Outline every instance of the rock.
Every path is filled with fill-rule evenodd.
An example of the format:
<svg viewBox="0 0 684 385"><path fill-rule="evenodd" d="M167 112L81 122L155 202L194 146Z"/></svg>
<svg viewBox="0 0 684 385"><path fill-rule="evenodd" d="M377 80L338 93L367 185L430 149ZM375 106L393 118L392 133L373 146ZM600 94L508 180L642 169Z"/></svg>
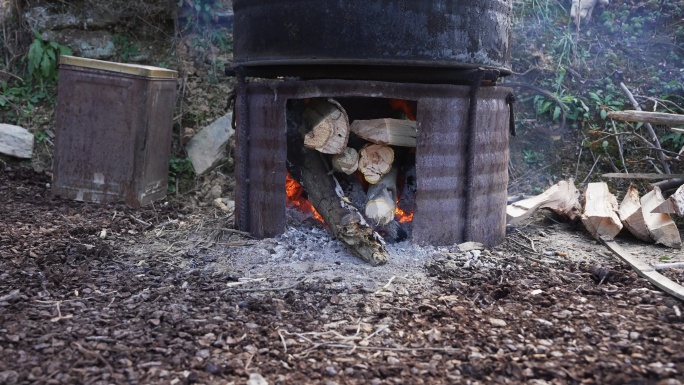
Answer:
<svg viewBox="0 0 684 385"><path fill-rule="evenodd" d="M507 326L507 323L503 320L501 319L491 318L490 317L489 322L493 327L503 327Z"/></svg>
<svg viewBox="0 0 684 385"><path fill-rule="evenodd" d="M482 243L469 241L470 242L465 242L458 245L459 250L463 252L474 250L483 250L486 248L485 247Z"/></svg>
<svg viewBox="0 0 684 385"><path fill-rule="evenodd" d="M227 213L231 213L234 212L235 208L235 201L228 198L216 198L213 202L214 206Z"/></svg>
<svg viewBox="0 0 684 385"><path fill-rule="evenodd" d="M29 131L22 127L18 126L0 123L0 153L19 158L29 159L32 157L34 137Z"/></svg>
<svg viewBox="0 0 684 385"><path fill-rule="evenodd" d="M73 7L62 10L52 7L45 7L39 6L33 7L24 13L24 18L28 23L32 29L40 31L53 30L79 29L90 30L102 29L113 26L120 21L120 14L113 12L104 12L107 7L101 5L97 5L77 10ZM0 0L0 4L5 3Z"/></svg>
<svg viewBox="0 0 684 385"><path fill-rule="evenodd" d="M232 112L225 115L203 129L191 139L186 148L196 174L198 175L202 174L216 166L226 156L225 151L226 146L234 133L232 126Z"/></svg>
<svg viewBox="0 0 684 385"><path fill-rule="evenodd" d="M263 377L263 376L258 373L251 373L249 379L247 383L247 385L268 385L268 383Z"/></svg>
<svg viewBox="0 0 684 385"><path fill-rule="evenodd" d="M43 34L43 38L50 41L54 41L60 44L70 47L73 51L74 55L81 57L95 59L109 59L115 56L116 50L113 35L108 32L104 31L63 30L65 31L50 31Z"/></svg>

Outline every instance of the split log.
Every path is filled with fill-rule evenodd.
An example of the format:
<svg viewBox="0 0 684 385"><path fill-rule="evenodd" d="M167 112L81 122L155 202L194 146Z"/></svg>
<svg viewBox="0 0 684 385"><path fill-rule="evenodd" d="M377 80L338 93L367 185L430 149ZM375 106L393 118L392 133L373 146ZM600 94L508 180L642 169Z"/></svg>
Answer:
<svg viewBox="0 0 684 385"><path fill-rule="evenodd" d="M371 184L378 183L382 176L386 174L391 170L394 159L394 152L392 148L387 146L375 144L371 144L362 148L359 153L359 164L358 169L364 176L366 181Z"/></svg>
<svg viewBox="0 0 684 385"><path fill-rule="evenodd" d="M580 215L581 209L579 201L579 192L575 186L571 178L569 181L561 181L547 190L543 193L537 196L515 202L507 206L507 224L512 225L528 218L534 214L538 209L545 208L551 210L557 214L570 220L574 220Z"/></svg>
<svg viewBox="0 0 684 385"><path fill-rule="evenodd" d="M638 190L634 184L630 184L628 191L620 205L618 213L623 225L637 238L644 241L649 242L653 242L645 222Z"/></svg>
<svg viewBox="0 0 684 385"><path fill-rule="evenodd" d="M597 183L589 183L585 191L584 198L584 211L582 215L582 222L591 235L599 241L601 236L615 237L623 227L622 223L617 213L618 209L618 205L617 200L613 194L609 192L607 184L602 181Z"/></svg>
<svg viewBox="0 0 684 385"><path fill-rule="evenodd" d="M641 122L662 125L674 126L677 125L684 125L684 115L656 112L642 111L629 110L625 111L612 111L608 112L607 117L615 120L633 122Z"/></svg>
<svg viewBox="0 0 684 385"><path fill-rule="evenodd" d="M304 140L304 146L310 149L314 149L322 153L329 154L341 154L345 150L349 136L349 120L347 114L342 106L333 99L328 99L325 101L319 99L315 99L308 103L304 111L303 116L306 132Z"/></svg>
<svg viewBox="0 0 684 385"><path fill-rule="evenodd" d="M417 122L405 119L393 119L388 118L384 119L360 120L353 121L350 126L350 130L358 136L371 142L377 144L402 146L403 147L416 147Z"/></svg>
<svg viewBox="0 0 684 385"><path fill-rule="evenodd" d="M291 174L302 184L306 191L310 202L323 218L335 237L341 241L356 255L363 260L373 265L380 265L386 263L388 259L388 253L383 238L371 228L356 208L345 199L342 189L333 175L329 175L321 154L308 150L303 150L303 163L298 167L292 166Z"/></svg>
<svg viewBox="0 0 684 385"><path fill-rule="evenodd" d="M366 217L378 225L386 225L394 219L396 209L397 189L396 185L398 173L398 169L396 166L391 168L390 172L381 177L378 183L369 186L368 191L368 195L365 210Z"/></svg>
<svg viewBox="0 0 684 385"><path fill-rule="evenodd" d="M682 185L671 196L653 210L650 212L655 213L660 213L675 214L680 216L684 216L684 185Z"/></svg>
<svg viewBox="0 0 684 385"><path fill-rule="evenodd" d="M335 171L344 173L350 175L355 172L358 168L359 156L358 152L352 147L347 147L342 154L336 154L332 156L332 166Z"/></svg>
<svg viewBox="0 0 684 385"><path fill-rule="evenodd" d="M659 188L655 186L652 191L642 197L641 202L644 218L650 234L655 242L671 248L682 248L682 243L681 238L677 227L668 214L664 213L653 213L653 210L665 201Z"/></svg>

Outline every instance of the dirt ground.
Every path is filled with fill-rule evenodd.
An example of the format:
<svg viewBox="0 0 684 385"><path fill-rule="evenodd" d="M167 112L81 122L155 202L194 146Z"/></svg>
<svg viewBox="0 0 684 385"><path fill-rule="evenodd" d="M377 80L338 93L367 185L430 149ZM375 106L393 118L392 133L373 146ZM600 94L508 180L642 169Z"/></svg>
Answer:
<svg viewBox="0 0 684 385"><path fill-rule="evenodd" d="M547 384L679 384L684 375L684 304L659 291L614 258L606 248L589 238L582 228L541 215L521 228L511 230L504 245L488 250L460 251L458 247L422 248L405 243L390 246L392 261L384 267L371 267L354 258L319 226L294 223L285 234L275 239L253 240L232 230L230 214L209 206L199 208L172 198L138 210L119 205L102 206L59 199L50 195L50 175L0 163L0 384L374 384ZM628 238L618 240L636 254L682 259L681 253L654 246L634 245ZM670 278L683 282L683 271L670 271Z"/></svg>

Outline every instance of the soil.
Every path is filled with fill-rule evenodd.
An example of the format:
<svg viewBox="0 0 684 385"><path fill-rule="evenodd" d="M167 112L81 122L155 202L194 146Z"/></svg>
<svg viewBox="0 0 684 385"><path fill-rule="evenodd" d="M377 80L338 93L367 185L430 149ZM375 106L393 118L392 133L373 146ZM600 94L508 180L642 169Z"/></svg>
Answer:
<svg viewBox="0 0 684 385"><path fill-rule="evenodd" d="M508 234L506 242L493 249L462 251L458 247L424 248L405 243L390 245L392 260L386 266L372 267L353 257L320 226L292 219L286 234L273 239L253 240L231 229L231 214L209 206L196 206L188 199L170 198L139 210L116 204L103 206L60 199L50 194L50 176L14 165L0 165L0 384L116 383L169 384L395 384L490 383L567 384L679 384L684 372L684 323L682 303L657 290L617 260L578 227L543 215ZM629 238L620 238L621 245L656 257L682 258L681 253L650 245L637 249ZM684 280L681 271L670 271L671 279ZM551 260L542 253L559 252Z"/></svg>

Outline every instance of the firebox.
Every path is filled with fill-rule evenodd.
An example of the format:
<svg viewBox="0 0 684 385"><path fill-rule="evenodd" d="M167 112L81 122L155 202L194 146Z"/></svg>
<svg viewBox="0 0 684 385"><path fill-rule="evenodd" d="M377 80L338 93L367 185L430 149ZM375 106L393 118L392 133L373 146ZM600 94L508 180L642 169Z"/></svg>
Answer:
<svg viewBox="0 0 684 385"><path fill-rule="evenodd" d="M498 78L511 73L509 48L511 0L428 0L422 1L386 0L234 0L235 24L235 73L238 77L236 108L236 226L260 238L276 236L286 229L286 182L289 162L288 143L290 105L309 100L397 100L412 103L416 111L411 123L415 129L411 147L416 181L411 240L420 245L450 245L466 241L477 241L493 247L504 240L508 174L508 140L513 124L511 89L496 86Z"/></svg>
<svg viewBox="0 0 684 385"><path fill-rule="evenodd" d="M468 240L477 241L492 246L502 242L505 235L505 210L507 195L508 144L510 117L507 99L511 89L496 86L480 88L477 96L475 125L470 124L471 87L459 85L400 83L333 79L323 80L264 81L240 83L238 91L236 145L236 219L238 228L261 238L275 236L285 231L286 198L285 193L287 150L287 103L293 99L366 97L411 100L417 103L417 131L415 157L417 186L412 236L412 241L417 244L450 245Z"/></svg>

